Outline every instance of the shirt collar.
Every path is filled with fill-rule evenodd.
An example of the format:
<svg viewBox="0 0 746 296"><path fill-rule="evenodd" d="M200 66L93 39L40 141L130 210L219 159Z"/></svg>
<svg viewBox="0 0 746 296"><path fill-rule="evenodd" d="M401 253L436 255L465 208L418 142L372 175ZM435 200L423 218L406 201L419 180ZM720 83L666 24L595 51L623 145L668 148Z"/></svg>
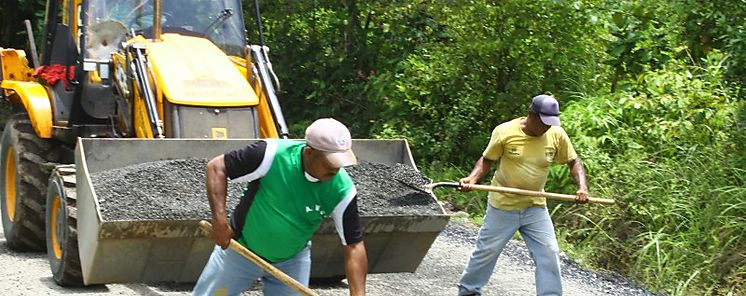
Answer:
<svg viewBox="0 0 746 296"><path fill-rule="evenodd" d="M315 178L308 173L304 171L304 174L306 178L309 182L319 182L319 180Z"/></svg>

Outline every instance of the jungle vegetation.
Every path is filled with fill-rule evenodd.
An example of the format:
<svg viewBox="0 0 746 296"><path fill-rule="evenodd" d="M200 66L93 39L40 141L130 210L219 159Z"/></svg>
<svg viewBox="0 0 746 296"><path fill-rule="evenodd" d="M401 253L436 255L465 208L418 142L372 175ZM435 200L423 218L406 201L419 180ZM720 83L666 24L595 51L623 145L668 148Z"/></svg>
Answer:
<svg viewBox="0 0 746 296"><path fill-rule="evenodd" d="M653 290L675 295L743 295L746 285L746 45L746 0L557 0L523 1L518 0L314 1L260 1L265 38L273 65L281 82L280 99L293 135L302 137L304 127L317 117L332 116L350 125L355 138L407 138L420 169L436 181L454 180L467 175L489 140L491 129L500 123L525 114L531 97L544 92L560 99L563 123L586 167L592 196L616 199L616 206L602 206L549 203L563 250L589 268L610 270L629 276ZM38 29L43 21L44 0L5 0L0 8L0 45L26 48L22 19L30 18ZM485 208L486 194L439 189L436 194L479 222ZM575 187L565 166L554 166L545 190L573 194ZM250 44L258 44L254 1L242 1Z"/></svg>

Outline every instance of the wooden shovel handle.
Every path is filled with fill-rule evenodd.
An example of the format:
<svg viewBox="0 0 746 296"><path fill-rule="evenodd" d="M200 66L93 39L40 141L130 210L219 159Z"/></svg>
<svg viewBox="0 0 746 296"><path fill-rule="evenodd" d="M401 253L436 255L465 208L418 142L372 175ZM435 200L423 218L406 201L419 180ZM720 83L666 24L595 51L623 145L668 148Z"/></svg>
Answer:
<svg viewBox="0 0 746 296"><path fill-rule="evenodd" d="M314 291L305 286L264 260L240 244L236 240L231 239L229 247L244 257L281 281L294 290L305 296L319 296ZM208 234L212 234L212 226L210 222L203 220L199 222L200 228Z"/></svg>
<svg viewBox="0 0 746 296"><path fill-rule="evenodd" d="M488 191L506 193L529 196L540 197L544 197L549 199L565 201L575 201L576 196L572 195L554 193L519 189L515 188L495 186L486 185L470 184L460 183L460 187L465 189L472 190ZM615 204L615 201L611 199L588 197L588 202L607 205L611 205Z"/></svg>

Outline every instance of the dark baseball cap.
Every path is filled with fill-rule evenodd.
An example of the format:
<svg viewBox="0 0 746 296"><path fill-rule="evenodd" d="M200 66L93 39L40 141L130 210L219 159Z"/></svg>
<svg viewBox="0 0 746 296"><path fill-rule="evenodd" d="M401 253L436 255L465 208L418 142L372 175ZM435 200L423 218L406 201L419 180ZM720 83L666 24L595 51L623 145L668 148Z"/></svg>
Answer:
<svg viewBox="0 0 746 296"><path fill-rule="evenodd" d="M530 110L539 115L542 122L547 125L554 126L560 126L560 122L559 115L560 114L558 101L554 97L547 95L538 95L533 98Z"/></svg>

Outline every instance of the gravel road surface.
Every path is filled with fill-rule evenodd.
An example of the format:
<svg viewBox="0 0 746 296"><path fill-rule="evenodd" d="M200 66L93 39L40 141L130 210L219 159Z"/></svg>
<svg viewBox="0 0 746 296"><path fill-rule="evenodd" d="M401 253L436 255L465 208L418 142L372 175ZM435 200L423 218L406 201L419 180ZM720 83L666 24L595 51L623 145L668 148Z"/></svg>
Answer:
<svg viewBox="0 0 746 296"><path fill-rule="evenodd" d="M425 258L415 273L381 274L369 275L367 285L368 295L456 295L457 290L455 284L474 245L477 228L471 225L451 222L436 240ZM70 289L57 286L52 279L45 253L20 253L8 250L3 232L0 232L0 295L147 295L189 295L192 284L144 284L140 283L99 285L90 287ZM533 265L525 247L520 241L512 241L508 245L498 261L498 265L488 285L484 291L484 295L534 295ZM563 267L563 282L566 295L655 295L631 284L618 276L590 272L579 268L564 258ZM335 286L311 286L321 295L347 295L347 287L344 280ZM258 286L242 295L261 295Z"/></svg>

